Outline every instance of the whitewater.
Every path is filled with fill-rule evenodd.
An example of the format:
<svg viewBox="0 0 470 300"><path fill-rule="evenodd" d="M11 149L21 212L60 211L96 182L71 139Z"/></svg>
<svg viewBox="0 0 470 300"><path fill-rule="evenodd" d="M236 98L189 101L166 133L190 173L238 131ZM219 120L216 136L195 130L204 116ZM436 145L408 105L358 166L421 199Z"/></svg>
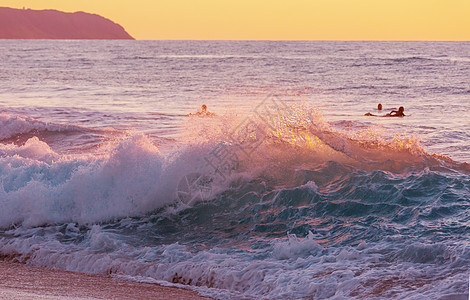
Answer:
<svg viewBox="0 0 470 300"><path fill-rule="evenodd" d="M470 256L470 53L470 42L138 41L50 41L0 40L0 259L46 268L104 274L120 279L183 287L217 299L383 299L468 299ZM364 117L364 113L383 114L404 105L405 118ZM214 116L195 116L203 103ZM385 107L383 111L376 110L379 102Z"/></svg>

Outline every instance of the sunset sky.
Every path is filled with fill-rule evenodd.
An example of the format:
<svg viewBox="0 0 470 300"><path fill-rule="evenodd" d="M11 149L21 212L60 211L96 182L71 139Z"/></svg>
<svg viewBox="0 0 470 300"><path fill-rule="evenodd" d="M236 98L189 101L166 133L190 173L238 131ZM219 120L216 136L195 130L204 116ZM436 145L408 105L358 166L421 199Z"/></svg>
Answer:
<svg viewBox="0 0 470 300"><path fill-rule="evenodd" d="M0 6L19 8L44 9L50 8L69 12L82 11L100 14L120 24L136 39L202 39L281 40L470 40L470 0L290 0L139 0L24 0L0 1Z"/></svg>

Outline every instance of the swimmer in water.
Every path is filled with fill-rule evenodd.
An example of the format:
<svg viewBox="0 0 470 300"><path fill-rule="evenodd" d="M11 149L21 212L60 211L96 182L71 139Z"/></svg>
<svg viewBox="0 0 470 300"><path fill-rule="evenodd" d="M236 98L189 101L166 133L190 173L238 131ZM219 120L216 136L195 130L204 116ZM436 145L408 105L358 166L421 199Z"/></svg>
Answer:
<svg viewBox="0 0 470 300"><path fill-rule="evenodd" d="M211 112L209 112L207 111L207 107L204 103L201 107L201 111L194 113L195 114L191 113L187 116L198 116L202 117L211 116L216 116L216 114Z"/></svg>
<svg viewBox="0 0 470 300"><path fill-rule="evenodd" d="M383 107L382 104L379 103L377 107L377 110L382 111ZM366 116L378 116L369 112L364 115Z"/></svg>

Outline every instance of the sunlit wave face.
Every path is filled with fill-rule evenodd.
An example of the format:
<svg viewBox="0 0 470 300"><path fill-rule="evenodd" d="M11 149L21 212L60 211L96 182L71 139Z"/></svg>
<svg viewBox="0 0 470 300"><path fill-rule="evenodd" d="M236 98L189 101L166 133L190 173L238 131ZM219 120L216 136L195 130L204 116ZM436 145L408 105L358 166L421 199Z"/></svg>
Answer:
<svg viewBox="0 0 470 300"><path fill-rule="evenodd" d="M254 113L243 113L232 110L215 118L190 118L183 128L181 135L181 143L193 147L197 145L204 147L213 147L223 142L238 158L238 172L246 172L263 170L267 174L280 173L278 179L285 182L289 172L299 168L307 168L330 161L334 161L365 170L377 169L386 171L403 172L417 168L422 168L427 165L426 158L432 158L420 145L420 136L403 134L386 135L380 127L374 126L357 128L351 127L342 130L334 128L323 116L318 108L300 102L281 107L272 111L266 119L259 113L259 107L255 108Z"/></svg>

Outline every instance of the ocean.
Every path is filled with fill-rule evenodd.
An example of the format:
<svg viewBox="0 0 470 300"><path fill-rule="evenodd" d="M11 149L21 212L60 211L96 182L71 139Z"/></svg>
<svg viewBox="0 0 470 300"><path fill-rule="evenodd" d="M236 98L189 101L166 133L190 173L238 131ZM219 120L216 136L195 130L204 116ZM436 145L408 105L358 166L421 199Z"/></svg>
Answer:
<svg viewBox="0 0 470 300"><path fill-rule="evenodd" d="M0 259L53 269L105 274L121 279L184 287L217 299L338 299L468 299L470 270L470 42L210 41L100 41L0 40ZM403 105L406 117L379 117ZM197 113L204 103L212 114Z"/></svg>

